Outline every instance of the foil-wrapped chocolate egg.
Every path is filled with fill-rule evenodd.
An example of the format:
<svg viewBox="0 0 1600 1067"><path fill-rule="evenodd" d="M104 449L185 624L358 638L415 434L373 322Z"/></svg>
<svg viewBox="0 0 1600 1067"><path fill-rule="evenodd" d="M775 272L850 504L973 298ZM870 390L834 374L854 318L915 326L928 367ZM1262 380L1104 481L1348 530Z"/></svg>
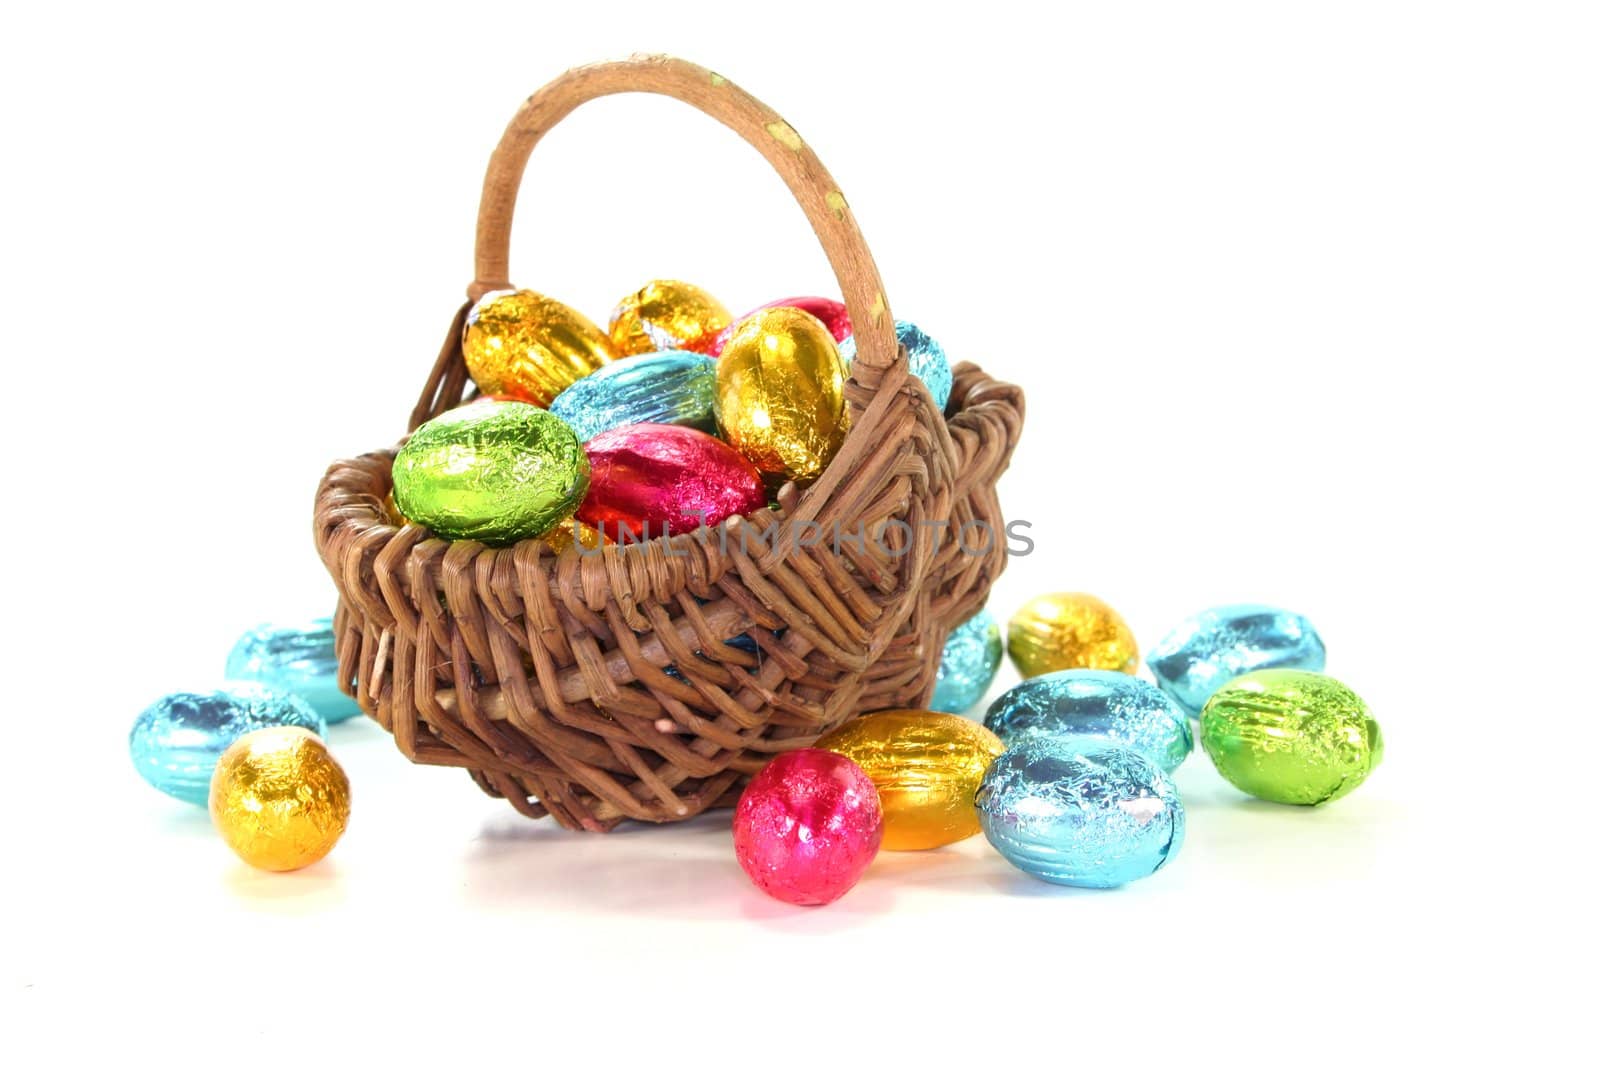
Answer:
<svg viewBox="0 0 1600 1067"><path fill-rule="evenodd" d="M1364 702L1346 686L1330 677L1309 671L1290 669L1269 669L1243 675L1222 686L1206 703L1200 719L1201 742L1221 775L1238 788L1261 799L1285 804L1316 805L1342 797L1362 784L1383 759L1383 735Z"/></svg>
<svg viewBox="0 0 1600 1067"><path fill-rule="evenodd" d="M1003 655L1003 645L997 620L986 610L981 611L952 631L943 648L937 671L935 688L929 704L933 710L961 714L968 712L979 702L993 681Z"/></svg>
<svg viewBox="0 0 1600 1067"><path fill-rule="evenodd" d="M543 535L541 539L549 546L553 553L558 554L575 545L579 548L580 552L592 552L604 547L601 532L573 517L565 520Z"/></svg>
<svg viewBox="0 0 1600 1067"><path fill-rule="evenodd" d="M213 773L219 757L236 739L252 731L275 726L296 726L323 733L326 727L322 716L301 698L268 689L255 682L232 683L211 691L187 691L168 694L147 707L137 716L129 738L130 755L138 773L152 786L180 800L204 806Z"/></svg>
<svg viewBox="0 0 1600 1067"><path fill-rule="evenodd" d="M953 388L953 370L942 345L911 322L896 319L895 326L898 342L905 349L911 373L925 384L937 409L943 411L947 405ZM846 367L846 375L855 356L856 344L853 336L840 343L840 351Z"/></svg>
<svg viewBox="0 0 1600 1067"><path fill-rule="evenodd" d="M619 427L595 436L585 445L592 483L577 516L580 520L598 529L608 541L642 540L720 523L733 514L747 514L765 506L766 497L760 474L750 462L722 441L703 432L683 426L642 424Z"/></svg>
<svg viewBox="0 0 1600 1067"><path fill-rule="evenodd" d="M1115 670L1130 674L1137 670L1138 652L1133 634L1121 617L1104 601L1085 593L1049 593L1034 597L1013 615L1008 626L1007 649L1016 667L1025 678L1061 670L1076 669Z"/></svg>
<svg viewBox="0 0 1600 1067"><path fill-rule="evenodd" d="M795 307L776 307L753 313L741 322L724 345L717 363L716 416L724 437L773 483L789 479L804 485L818 478L841 446L849 424L844 395L845 372L835 341L819 320Z"/></svg>
<svg viewBox="0 0 1600 1067"><path fill-rule="evenodd" d="M1177 854L1184 838L1185 814L1180 797L1167 775L1142 755L1125 747L1034 737L1009 748L990 765L975 801L986 838L1007 861L1031 876L1051 883L1089 888L1113 888L1156 872Z"/></svg>
<svg viewBox="0 0 1600 1067"><path fill-rule="evenodd" d="M780 754L755 775L740 797L732 823L736 860L757 887L778 900L801 905L822 905L836 900L856 884L878 852L883 835L883 813L875 787L861 767L842 755L809 747Z"/></svg>
<svg viewBox="0 0 1600 1067"><path fill-rule="evenodd" d="M567 423L543 409L521 402L482 401L447 411L419 427L399 450L392 468L396 507L411 521L451 540L474 539L495 546L545 534L574 513L589 486L589 464L582 444Z"/></svg>
<svg viewBox="0 0 1600 1067"><path fill-rule="evenodd" d="M683 350L703 353L708 350L720 332L730 324L731 316L726 307L704 290L689 283L675 280L655 280L622 300L611 313L608 328L610 344L621 357L656 351Z"/></svg>
<svg viewBox="0 0 1600 1067"><path fill-rule="evenodd" d="M1146 661L1161 688L1190 714L1197 717L1207 700L1225 683L1250 671L1272 668L1285 668L1322 671L1326 658L1324 643L1308 619L1299 614L1259 605L1246 604L1212 608L1185 619L1146 654Z"/></svg>
<svg viewBox="0 0 1600 1067"><path fill-rule="evenodd" d="M989 706L983 724L1009 746L1035 736L1123 745L1141 753L1170 775L1193 750L1193 737L1187 717L1160 689L1148 682L1119 672L1078 669L1035 676L1010 689Z"/></svg>
<svg viewBox="0 0 1600 1067"><path fill-rule="evenodd" d="M564 389L616 357L605 334L585 316L564 304L530 290L505 290L485 294L468 313L462 343L463 359L472 378L482 393L496 397L520 399L544 408Z"/></svg>
<svg viewBox="0 0 1600 1067"><path fill-rule="evenodd" d="M818 319L836 341L841 343L851 336L853 332L846 305L838 301L823 297L800 296L784 298L767 303L738 318L721 332L706 350L707 355L718 357L732 333L744 319L757 312L776 307L792 307L806 312Z"/></svg>
<svg viewBox="0 0 1600 1067"><path fill-rule="evenodd" d="M680 350L641 355L611 363L572 384L552 401L548 410L567 422L583 441L619 426L642 423L684 425L707 432L716 432L714 406L716 375L714 360L705 355Z"/></svg>
<svg viewBox="0 0 1600 1067"><path fill-rule="evenodd" d="M319 737L301 728L279 727L252 732L236 740L221 756L210 784L209 807L213 823L228 846L249 865L267 871L294 871L321 860L343 835L350 813L350 781Z"/></svg>
<svg viewBox="0 0 1600 1067"><path fill-rule="evenodd" d="M340 688L332 618L325 617L307 623L283 625L263 624L248 631L237 640L226 660L224 677L230 680L257 682L271 689L290 693L303 699L331 725L362 714L359 705Z"/></svg>
<svg viewBox="0 0 1600 1067"><path fill-rule="evenodd" d="M871 712L822 737L815 746L847 757L863 769L876 787L883 810L884 830L882 848L892 851L935 849L964 839L980 831L973 798L987 768L1004 747L1000 740L982 726L960 716L938 712L906 709Z"/></svg>

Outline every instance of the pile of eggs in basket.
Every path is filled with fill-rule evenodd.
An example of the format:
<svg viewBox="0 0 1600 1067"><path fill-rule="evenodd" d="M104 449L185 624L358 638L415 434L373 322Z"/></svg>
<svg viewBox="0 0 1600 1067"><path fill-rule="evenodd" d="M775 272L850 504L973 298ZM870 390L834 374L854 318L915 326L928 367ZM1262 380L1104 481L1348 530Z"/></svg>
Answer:
<svg viewBox="0 0 1600 1067"><path fill-rule="evenodd" d="M471 539L494 545L555 536L558 544L580 543L637 541L721 522L763 508L780 484L808 485L819 477L842 446L850 422L844 389L855 347L845 306L819 296L777 300L736 319L711 294L681 281L655 281L627 297L612 312L605 331L567 305L529 290L491 292L469 310L462 342L463 359L483 398L440 415L419 427L399 451L393 465L394 505L403 517L451 540ZM950 364L941 347L913 324L895 324L911 366L942 411L953 387Z"/></svg>

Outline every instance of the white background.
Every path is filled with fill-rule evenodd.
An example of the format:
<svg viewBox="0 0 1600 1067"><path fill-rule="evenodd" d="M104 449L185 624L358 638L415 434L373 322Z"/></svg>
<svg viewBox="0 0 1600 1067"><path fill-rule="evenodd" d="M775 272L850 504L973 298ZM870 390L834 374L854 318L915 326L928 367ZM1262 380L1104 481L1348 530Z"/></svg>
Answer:
<svg viewBox="0 0 1600 1067"><path fill-rule="evenodd" d="M432 17L322 5L10 6L0 20L6 407L3 496L8 557L3 1041L27 1063L81 1052L151 1059L497 1062L818 1062L1210 1060L1292 1063L1412 1055L1573 1059L1592 999L1594 789L1596 355L1600 266L1600 34L1588 4L1481 3L917 5L914 17L852 4L585 4L441 5ZM165 690L215 681L231 639L249 623L324 613L332 590L310 546L311 495L324 465L396 438L467 282L481 168L518 102L565 66L640 50L674 52L718 70L782 111L832 168L873 246L895 311L1029 394L1027 431L1001 493L1009 516L1034 522L1039 551L1013 563L990 602L1002 618L1034 591L1083 588L1119 606L1147 647L1179 617L1214 603L1262 599L1310 614L1329 642L1329 669L1367 698L1388 735L1387 762L1359 792L1321 811L1249 803L1197 756L1180 770L1190 838L1171 868L1117 892L1053 890L1013 872L979 840L935 854L885 854L854 893L824 910L798 910L761 898L735 867L724 817L590 838L523 821L452 770L413 768L364 720L332 732L356 791L352 828L329 861L291 877L241 868L195 811L145 788L127 764L125 732L138 709ZM653 276L694 279L737 310L787 293L835 291L801 216L757 155L715 124L667 100L625 97L583 108L535 153L513 248L513 277L603 318L612 302Z"/></svg>

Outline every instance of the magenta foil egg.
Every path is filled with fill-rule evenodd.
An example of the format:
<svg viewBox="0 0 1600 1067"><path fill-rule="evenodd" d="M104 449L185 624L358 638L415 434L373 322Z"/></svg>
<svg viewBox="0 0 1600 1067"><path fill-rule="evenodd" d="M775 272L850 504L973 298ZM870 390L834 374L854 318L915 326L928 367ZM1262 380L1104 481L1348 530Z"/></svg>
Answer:
<svg viewBox="0 0 1600 1067"><path fill-rule="evenodd" d="M645 539L688 531L702 524L712 527L734 514L746 514L765 506L767 497L757 468L723 441L690 427L661 424L634 424L615 428L592 437L584 446L591 467L590 488L577 513L580 520L600 530L608 542Z"/></svg>
<svg viewBox="0 0 1600 1067"><path fill-rule="evenodd" d="M810 747L778 755L752 779L738 802L733 827L735 850L740 865L759 889L776 899L799 905L825 905L839 898L856 884L879 850L883 834L882 809L875 787L865 771L848 757Z"/></svg>
<svg viewBox="0 0 1600 1067"><path fill-rule="evenodd" d="M810 296L800 296L779 299L751 310L731 323L715 337L706 353L713 357L719 356L728 339L743 320L756 312L776 307L793 307L806 312L819 320L838 343L852 336L852 327L846 306L841 302L824 297Z"/></svg>

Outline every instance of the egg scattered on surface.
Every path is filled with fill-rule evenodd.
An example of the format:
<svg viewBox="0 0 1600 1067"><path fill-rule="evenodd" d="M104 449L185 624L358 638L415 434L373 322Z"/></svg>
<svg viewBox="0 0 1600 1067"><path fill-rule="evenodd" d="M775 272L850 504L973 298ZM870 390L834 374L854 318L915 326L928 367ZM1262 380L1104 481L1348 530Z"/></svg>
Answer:
<svg viewBox="0 0 1600 1067"><path fill-rule="evenodd" d="M1222 686L1205 705L1200 720L1201 742L1217 769L1231 784L1258 798L1285 804L1316 805L1342 797L1361 785L1382 760L1384 744L1380 728L1362 700L1345 685L1324 675L1295 669L1269 669L1243 675Z"/></svg>
<svg viewBox="0 0 1600 1067"><path fill-rule="evenodd" d="M151 785L169 795L196 805L205 805L214 769L223 751L239 737L251 731L274 726L298 726L321 734L326 730L322 716L300 698L250 682L233 683L208 691L187 691L168 694L147 707L137 716L129 738L130 755L138 773Z"/></svg>
<svg viewBox="0 0 1600 1067"><path fill-rule="evenodd" d="M1117 613L1103 601L1086 593L1048 593L1032 598L1012 616L1008 624L1007 649L1018 670L1025 678L1061 670L1078 669L1113 670L1131 674L1137 670L1138 650L1132 631Z"/></svg>
<svg viewBox="0 0 1600 1067"><path fill-rule="evenodd" d="M317 862L330 851L345 831L350 812L350 786L346 774L317 735L297 727L276 727L247 733L228 747L219 760L209 789L209 808L214 825L229 847L250 866L269 871L292 871Z"/></svg>
<svg viewBox="0 0 1600 1067"><path fill-rule="evenodd" d="M1089 888L1113 888L1156 872L1177 854L1184 838L1185 814L1178 792L1158 766L1127 747L1033 737L1010 748L992 763L977 794L977 810L987 839L1006 860L1024 872L1047 882Z"/></svg>
<svg viewBox="0 0 1600 1067"><path fill-rule="evenodd" d="M847 757L863 769L876 787L883 810L884 830L882 848L893 851L933 849L962 840L980 831L973 797L987 767L1005 746L986 728L953 714L904 708L869 713L822 737L816 746Z"/></svg>

